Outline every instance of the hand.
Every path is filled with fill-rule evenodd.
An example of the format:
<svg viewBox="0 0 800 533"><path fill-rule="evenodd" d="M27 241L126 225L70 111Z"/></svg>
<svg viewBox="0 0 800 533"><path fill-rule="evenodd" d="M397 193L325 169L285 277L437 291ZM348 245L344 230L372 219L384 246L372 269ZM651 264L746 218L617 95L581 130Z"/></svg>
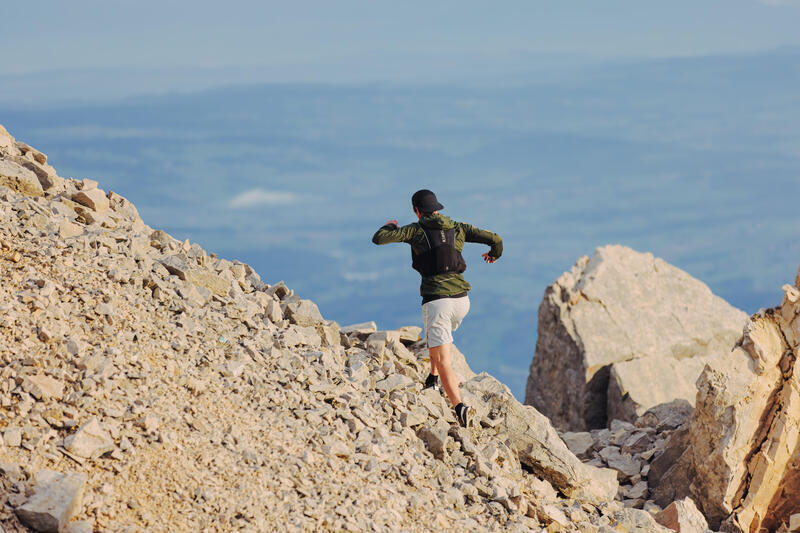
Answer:
<svg viewBox="0 0 800 533"><path fill-rule="evenodd" d="M481 256L486 263L491 264L495 263L498 259L491 256L490 256L488 252L481 255Z"/></svg>
<svg viewBox="0 0 800 533"><path fill-rule="evenodd" d="M389 220L383 225L386 226L392 226L399 227L398 221L396 220Z"/></svg>

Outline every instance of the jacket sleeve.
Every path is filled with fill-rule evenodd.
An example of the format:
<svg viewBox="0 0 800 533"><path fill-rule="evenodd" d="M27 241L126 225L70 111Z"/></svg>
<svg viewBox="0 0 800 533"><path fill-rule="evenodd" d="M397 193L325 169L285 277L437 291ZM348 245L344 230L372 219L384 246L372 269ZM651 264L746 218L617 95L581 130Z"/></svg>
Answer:
<svg viewBox="0 0 800 533"><path fill-rule="evenodd" d="M386 225L382 227L373 235L372 242L377 245L389 244L390 243L401 242L410 243L416 232L416 224L410 224L402 227L398 227L393 225Z"/></svg>
<svg viewBox="0 0 800 533"><path fill-rule="evenodd" d="M465 231L465 241L485 244L490 246L489 254L492 258L496 259L501 257L503 250L503 243L500 236L487 230L483 230L471 225L461 223Z"/></svg>

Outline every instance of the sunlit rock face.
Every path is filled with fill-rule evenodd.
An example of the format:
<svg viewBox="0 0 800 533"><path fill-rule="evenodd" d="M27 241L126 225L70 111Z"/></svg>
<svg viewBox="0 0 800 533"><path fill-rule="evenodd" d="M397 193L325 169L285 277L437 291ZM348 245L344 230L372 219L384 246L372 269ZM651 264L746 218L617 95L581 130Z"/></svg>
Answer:
<svg viewBox="0 0 800 533"><path fill-rule="evenodd" d="M538 338L527 384L525 403L532 405L551 419L557 427L574 431L605 427L608 421L618 419L633 422L650 407L677 399L684 399L694 404L696 392L695 381L708 360L729 352L741 333L747 316L712 293L706 285L683 271L648 253L640 253L626 247L615 245L598 248L592 258L584 257L547 288L539 309Z"/></svg>

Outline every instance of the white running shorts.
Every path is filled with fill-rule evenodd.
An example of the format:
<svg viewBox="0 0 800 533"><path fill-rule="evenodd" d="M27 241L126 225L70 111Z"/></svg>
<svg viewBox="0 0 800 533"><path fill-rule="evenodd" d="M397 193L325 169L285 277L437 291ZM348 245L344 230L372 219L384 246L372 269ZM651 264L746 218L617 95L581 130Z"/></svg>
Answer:
<svg viewBox="0 0 800 533"><path fill-rule="evenodd" d="M454 298L441 298L422 305L422 312L427 342L429 348L435 347L453 342L452 331L456 330L470 309L470 301L468 296Z"/></svg>

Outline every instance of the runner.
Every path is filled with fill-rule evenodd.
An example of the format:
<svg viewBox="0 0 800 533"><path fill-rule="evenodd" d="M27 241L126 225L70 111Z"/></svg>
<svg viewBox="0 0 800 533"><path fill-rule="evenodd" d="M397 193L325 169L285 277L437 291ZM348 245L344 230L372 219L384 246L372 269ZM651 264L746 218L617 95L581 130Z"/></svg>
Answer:
<svg viewBox="0 0 800 533"><path fill-rule="evenodd" d="M412 207L419 221L399 228L397 220L390 220L373 235L373 243L378 245L399 242L411 244L412 267L421 274L422 313L431 365L431 370L425 382L424 388L439 389L440 380L454 408L459 423L465 427L469 424L471 415L469 407L461 401L458 378L452 369L450 351L453 340L452 331L456 330L470 309L468 293L472 286L461 276L467 267L461 253L465 242L474 242L489 245L491 249L481 256L487 264L495 263L502 254L502 240L498 235L465 223L456 222L438 212L444 208L431 190L422 189L412 195Z"/></svg>

